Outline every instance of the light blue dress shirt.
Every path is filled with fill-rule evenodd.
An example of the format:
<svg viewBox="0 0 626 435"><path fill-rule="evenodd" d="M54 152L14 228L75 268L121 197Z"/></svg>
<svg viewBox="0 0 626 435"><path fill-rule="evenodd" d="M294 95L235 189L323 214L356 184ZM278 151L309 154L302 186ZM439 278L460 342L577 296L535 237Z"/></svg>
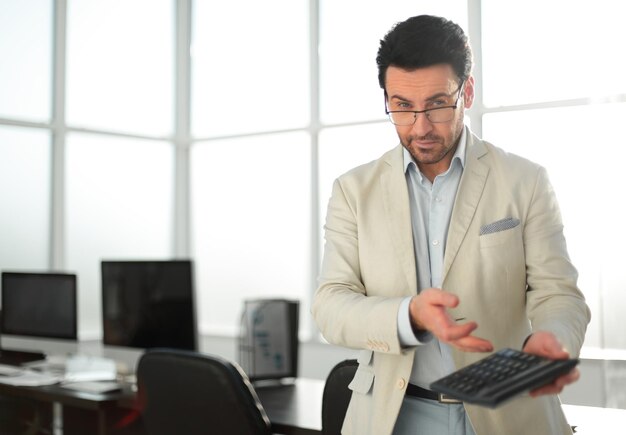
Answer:
<svg viewBox="0 0 626 435"><path fill-rule="evenodd" d="M404 148L404 159L405 175L409 193L413 237L418 284L417 294L424 289L432 287L441 288L442 282L443 264L447 235L454 203L465 163L466 138L467 134L464 128L450 166L447 171L437 176L432 183L422 174L408 151ZM426 388L434 381L454 371L454 365L449 346L440 342L429 333L414 335L409 318L409 297L402 302L398 315L398 329L401 344L406 347L416 346L415 360L410 378L410 383Z"/></svg>

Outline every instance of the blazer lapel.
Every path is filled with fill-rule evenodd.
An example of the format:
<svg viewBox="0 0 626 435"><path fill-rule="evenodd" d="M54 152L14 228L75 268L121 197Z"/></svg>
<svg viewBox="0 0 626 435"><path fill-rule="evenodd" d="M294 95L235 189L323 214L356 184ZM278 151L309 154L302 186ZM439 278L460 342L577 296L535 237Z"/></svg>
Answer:
<svg viewBox="0 0 626 435"><path fill-rule="evenodd" d="M487 151L482 141L472 134L468 134L467 153L466 164L460 184L452 214L447 240L446 249L444 260L443 281L445 281L448 272L458 252L460 246L467 233L470 224L474 216L485 186L489 172L489 167L479 160Z"/></svg>
<svg viewBox="0 0 626 435"><path fill-rule="evenodd" d="M415 294L417 287L416 265L414 252L410 211L407 187L403 169L403 149L400 145L387 154L385 161L386 166L380 177L383 195L383 202L386 220L398 257L399 263L404 271L408 286L407 295Z"/></svg>

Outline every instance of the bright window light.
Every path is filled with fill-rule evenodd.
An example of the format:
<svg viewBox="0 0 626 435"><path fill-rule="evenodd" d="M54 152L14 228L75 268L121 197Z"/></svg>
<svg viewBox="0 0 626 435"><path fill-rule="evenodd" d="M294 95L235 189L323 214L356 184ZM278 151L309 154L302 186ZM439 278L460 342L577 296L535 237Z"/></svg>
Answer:
<svg viewBox="0 0 626 435"><path fill-rule="evenodd" d="M73 127L83 127L158 136L172 134L173 120L174 22L172 0L69 0L68 4L67 31L67 123Z"/></svg>
<svg viewBox="0 0 626 435"><path fill-rule="evenodd" d="M511 2L495 0L482 0L482 31L484 102L489 107L602 96L626 92L626 57L623 53L626 45L626 33L624 29L624 8L622 4L613 0L598 0L591 2L580 2L565 0Z"/></svg>
<svg viewBox="0 0 626 435"><path fill-rule="evenodd" d="M52 53L52 0L2 0L0 6L0 67L0 117L20 119L43 122L49 121L51 111Z"/></svg>
<svg viewBox="0 0 626 435"><path fill-rule="evenodd" d="M207 137L306 127L309 121L310 89L308 0L232 0L221 2L198 0L194 3L192 51L192 132L194 137Z"/></svg>

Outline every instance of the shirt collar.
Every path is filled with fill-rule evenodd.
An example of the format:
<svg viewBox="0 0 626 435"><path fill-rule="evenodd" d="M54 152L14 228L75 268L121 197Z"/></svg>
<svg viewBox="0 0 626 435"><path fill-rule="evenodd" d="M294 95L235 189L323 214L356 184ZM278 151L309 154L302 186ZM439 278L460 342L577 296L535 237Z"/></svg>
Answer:
<svg viewBox="0 0 626 435"><path fill-rule="evenodd" d="M465 165L467 134L467 127L464 127L462 130L461 136L459 140L459 144L454 154L450 167L454 164L457 160L463 169ZM403 147L403 152L404 172L406 173L412 165L415 169L421 178L422 176L421 172L415 162L413 158L406 148Z"/></svg>

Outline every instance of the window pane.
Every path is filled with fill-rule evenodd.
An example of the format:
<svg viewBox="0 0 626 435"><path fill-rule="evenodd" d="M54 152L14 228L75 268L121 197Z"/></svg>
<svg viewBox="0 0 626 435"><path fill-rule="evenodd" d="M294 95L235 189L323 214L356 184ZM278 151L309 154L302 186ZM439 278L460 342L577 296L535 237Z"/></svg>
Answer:
<svg viewBox="0 0 626 435"><path fill-rule="evenodd" d="M197 272L200 333L234 333L239 330L239 321L244 299L268 297L300 299L301 333L308 333L311 285L315 278L310 275L311 230L310 177L310 137L303 133L290 133L195 144L191 150L191 165L193 252L198 264Z"/></svg>
<svg viewBox="0 0 626 435"><path fill-rule="evenodd" d="M173 102L173 9L171 0L109 0L104 2L99 0L68 0L67 40L67 120L69 125L155 135L163 135L172 132Z"/></svg>
<svg viewBox="0 0 626 435"><path fill-rule="evenodd" d="M623 163L626 159L626 140L620 128L626 116L626 104L599 105L489 114L484 117L483 128L485 138L510 151L527 157L546 166L560 203L570 255L580 274L579 286L585 294L592 310L592 318L585 344L589 346L626 349L626 339L622 332L623 314L626 310L626 296L623 291L626 280L626 270L623 266L622 248L626 242L626 229L622 221L626 211L626 206L623 200ZM520 134L520 126L525 126L532 131L532 137ZM555 126L576 126L576 128L555 128Z"/></svg>
<svg viewBox="0 0 626 435"><path fill-rule="evenodd" d="M79 293L81 333L92 335L100 334L100 260L105 259L133 259L168 258L172 257L173 217L174 152L171 143L81 134L70 134L67 141L66 160L66 213L67 263L68 269L76 271L80 277Z"/></svg>
<svg viewBox="0 0 626 435"><path fill-rule="evenodd" d="M192 130L195 137L202 137L303 127L309 122L309 35L308 1L300 0L272 0L260 2L255 0L233 0L226 2L199 0L194 2L192 65Z"/></svg>
<svg viewBox="0 0 626 435"><path fill-rule="evenodd" d="M494 0L482 0L483 24L482 30L484 99L487 106L520 104L626 92L626 82L622 79L626 74L626 57L622 54L626 45L626 34L623 30L624 4L610 0L601 0L590 2L573 2L568 0L509 2Z"/></svg>
<svg viewBox="0 0 626 435"><path fill-rule="evenodd" d="M47 269L49 265L51 171L51 160L50 137L47 131L34 130L21 128L0 126L0 202L3 210L0 215L0 270L15 269Z"/></svg>
<svg viewBox="0 0 626 435"><path fill-rule="evenodd" d="M320 18L320 116L323 123L340 123L382 118L385 116L383 93L378 84L376 60L379 42L394 24L415 15L431 14L444 16L456 22L467 31L467 14L466 3L455 0L427 0L418 2L406 0L390 0L364 6L363 1L353 0L332 1L320 0L321 9Z"/></svg>
<svg viewBox="0 0 626 435"><path fill-rule="evenodd" d="M51 103L51 85L52 71L51 67L52 33L52 0L34 0L26 2L19 0L3 0L0 9L0 88L0 117L19 118L34 121L48 121L50 117Z"/></svg>

